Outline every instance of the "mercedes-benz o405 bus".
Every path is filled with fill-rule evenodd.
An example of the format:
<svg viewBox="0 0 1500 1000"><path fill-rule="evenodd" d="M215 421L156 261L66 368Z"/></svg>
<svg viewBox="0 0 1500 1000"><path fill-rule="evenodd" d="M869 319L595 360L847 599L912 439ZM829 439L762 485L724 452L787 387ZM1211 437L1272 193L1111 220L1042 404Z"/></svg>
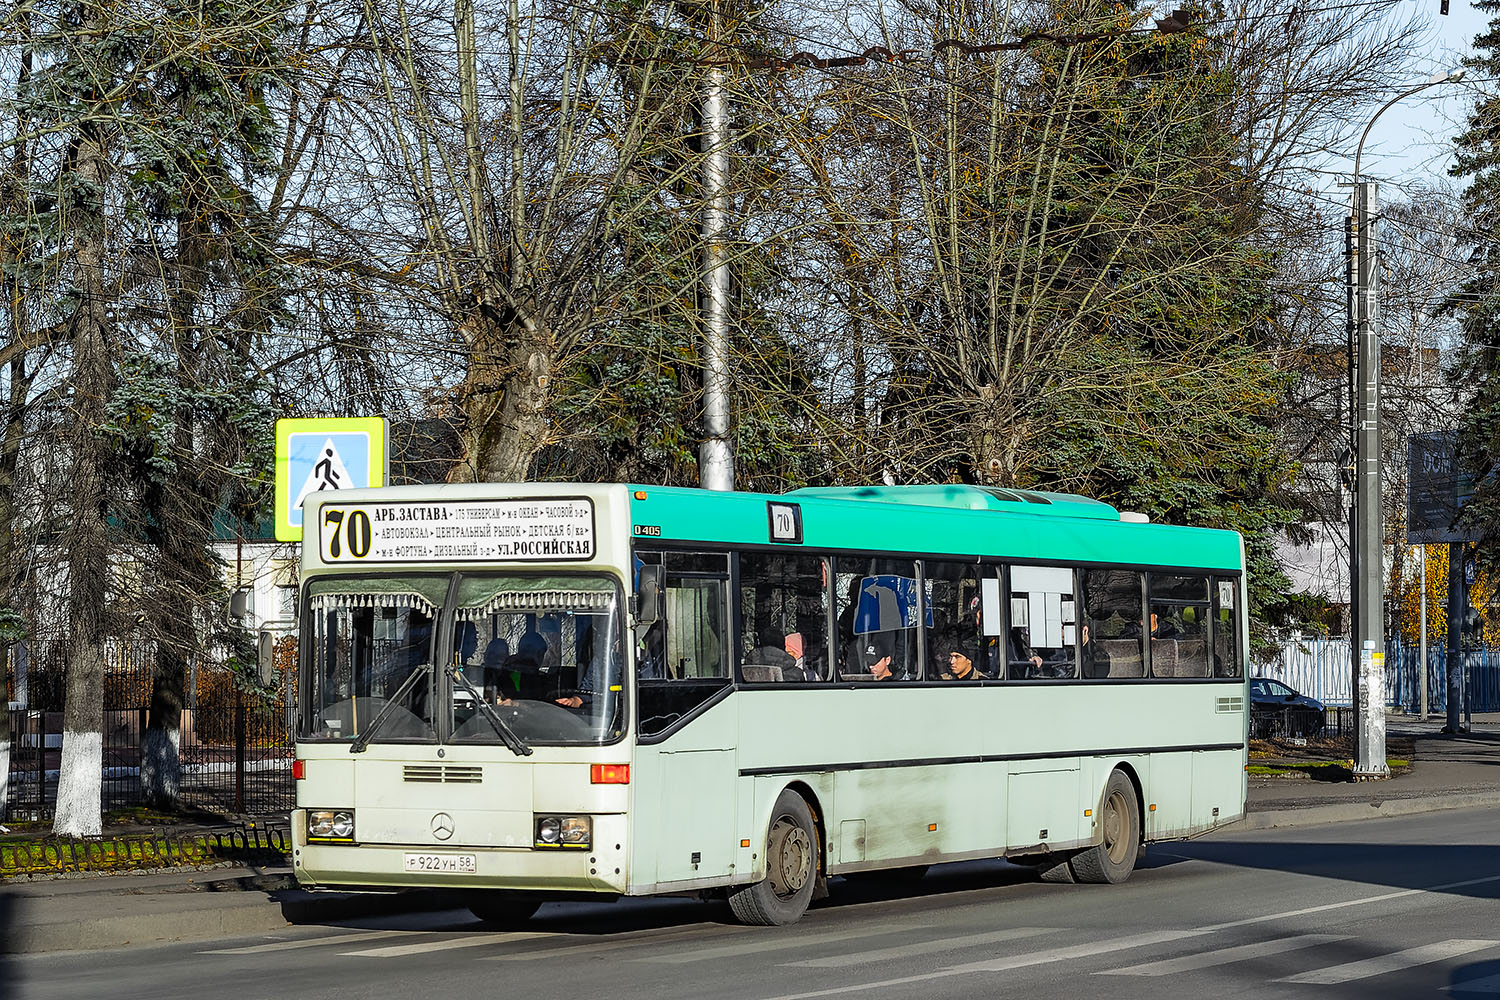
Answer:
<svg viewBox="0 0 1500 1000"><path fill-rule="evenodd" d="M795 921L836 875L1000 856L1037 867L1046 879L1109 883L1129 877L1144 842L1193 836L1244 815L1247 724L1244 546L1237 533L1152 523L1078 496L954 485L800 490L778 496L631 485L473 484L315 493L306 502L300 601L300 730L296 751L295 872L305 885L338 889L463 888L482 918L522 920L548 899L684 893L724 894L739 920L770 925Z"/></svg>

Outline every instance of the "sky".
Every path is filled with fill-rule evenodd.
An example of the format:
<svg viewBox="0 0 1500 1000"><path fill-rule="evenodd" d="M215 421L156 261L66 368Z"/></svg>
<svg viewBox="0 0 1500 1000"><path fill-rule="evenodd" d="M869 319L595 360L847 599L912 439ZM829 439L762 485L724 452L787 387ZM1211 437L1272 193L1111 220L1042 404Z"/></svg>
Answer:
<svg viewBox="0 0 1500 1000"><path fill-rule="evenodd" d="M1360 165L1361 173L1380 182L1382 201L1394 196L1403 184L1442 180L1454 161L1452 140L1462 129L1476 97L1476 87L1494 87L1493 81L1467 79L1435 86L1401 101L1380 116L1365 145ZM1473 54L1472 39L1487 29L1489 16L1473 8L1469 0L1450 0L1450 13L1440 15L1440 0L1408 0L1430 25L1431 39L1426 56L1413 68L1411 86L1419 85L1433 73L1458 67L1463 56ZM1334 168L1347 172L1352 171L1353 149L1348 158Z"/></svg>

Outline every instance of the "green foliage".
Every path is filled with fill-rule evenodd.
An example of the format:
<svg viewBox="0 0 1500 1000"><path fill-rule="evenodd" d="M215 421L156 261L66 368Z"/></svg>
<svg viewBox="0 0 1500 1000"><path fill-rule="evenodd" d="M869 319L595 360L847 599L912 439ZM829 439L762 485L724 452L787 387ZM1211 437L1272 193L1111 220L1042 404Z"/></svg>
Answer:
<svg viewBox="0 0 1500 1000"><path fill-rule="evenodd" d="M1463 341L1453 375L1456 384L1469 390L1459 421L1457 455L1460 472L1475 484L1474 496L1461 513L1460 522L1482 534L1477 559L1488 568L1500 568L1500 480L1493 471L1500 467L1500 118L1500 97L1481 92L1464 131L1455 141L1459 155L1451 173L1468 179L1465 198L1472 222L1465 236L1475 274L1449 298L1448 308L1460 316ZM1473 6L1492 15L1488 30L1475 39L1476 54L1464 61L1466 67L1484 77L1500 73L1500 1L1481 0Z"/></svg>

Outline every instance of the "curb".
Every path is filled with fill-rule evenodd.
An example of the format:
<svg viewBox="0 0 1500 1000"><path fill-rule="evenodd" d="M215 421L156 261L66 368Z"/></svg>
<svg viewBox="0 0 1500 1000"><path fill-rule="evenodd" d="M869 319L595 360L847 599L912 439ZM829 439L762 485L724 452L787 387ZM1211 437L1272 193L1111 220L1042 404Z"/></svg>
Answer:
<svg viewBox="0 0 1500 1000"><path fill-rule="evenodd" d="M1235 825L1242 830L1256 830L1315 825L1400 816L1457 809L1500 806L1500 790L1486 792L1455 794L1442 797L1429 796L1339 803L1327 805L1251 812Z"/></svg>

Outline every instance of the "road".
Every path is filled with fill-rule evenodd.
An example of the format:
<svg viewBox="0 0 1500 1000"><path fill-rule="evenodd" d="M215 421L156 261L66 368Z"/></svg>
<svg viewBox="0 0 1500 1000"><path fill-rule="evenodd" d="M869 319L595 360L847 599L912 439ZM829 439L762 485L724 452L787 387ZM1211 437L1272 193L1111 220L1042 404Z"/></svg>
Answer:
<svg viewBox="0 0 1500 1000"><path fill-rule="evenodd" d="M1451 811L1360 823L1237 834L1232 829L1202 840L1156 846L1125 886L1050 885L1000 861L936 868L918 882L835 880L834 893L792 928L751 928L732 925L726 905L685 899L631 900L610 905L550 904L524 932L489 932L461 910L288 930L244 940L25 957L0 967L0 995L33 1000L236 997L447 998L607 997L611 1000L799 1000L812 997L927 998L1107 996L1156 1000L1164 996L1333 998L1500 997L1500 810Z"/></svg>

